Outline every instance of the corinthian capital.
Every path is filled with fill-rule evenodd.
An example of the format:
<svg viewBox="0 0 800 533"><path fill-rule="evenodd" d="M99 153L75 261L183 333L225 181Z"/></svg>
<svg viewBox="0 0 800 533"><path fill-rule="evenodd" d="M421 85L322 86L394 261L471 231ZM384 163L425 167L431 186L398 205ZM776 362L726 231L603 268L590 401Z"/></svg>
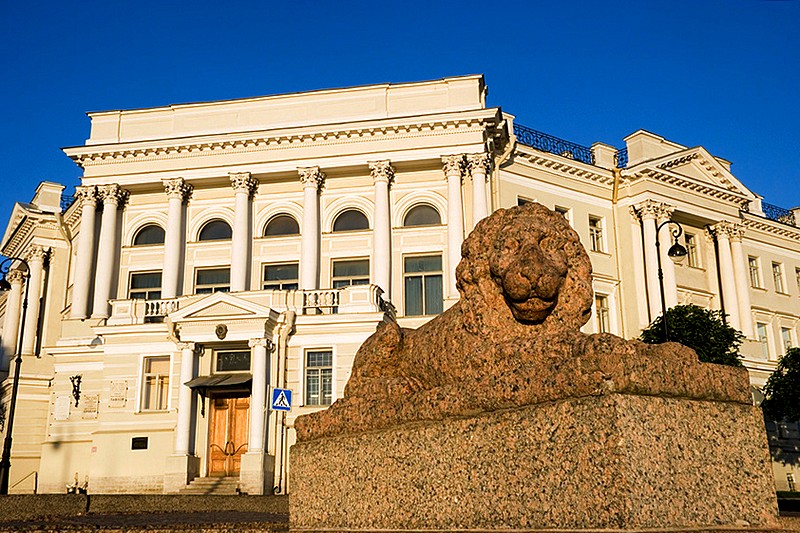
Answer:
<svg viewBox="0 0 800 533"><path fill-rule="evenodd" d="M735 238L740 234L741 230L740 226L734 223L727 221L722 221L714 225L708 227L710 233L718 238L730 239Z"/></svg>
<svg viewBox="0 0 800 533"><path fill-rule="evenodd" d="M471 175L480 174L488 175L491 172L493 164L493 159L491 155L486 153L467 154L467 164Z"/></svg>
<svg viewBox="0 0 800 533"><path fill-rule="evenodd" d="M675 207L664 203L651 200L647 200L634 206L631 212L634 217L637 217L643 220L648 219L653 219L658 221L671 219L670 218L675 209Z"/></svg>
<svg viewBox="0 0 800 533"><path fill-rule="evenodd" d="M193 186L185 181L183 178L176 178L172 179L161 180L165 188L165 192L168 199L175 198L179 198L183 202L188 200L193 191Z"/></svg>
<svg viewBox="0 0 800 533"><path fill-rule="evenodd" d="M49 254L50 249L37 245L33 245L30 249L27 255L28 260L31 261L43 262Z"/></svg>
<svg viewBox="0 0 800 533"><path fill-rule="evenodd" d="M102 199L104 205L109 205L118 206L126 200L129 193L117 184L111 184L98 187L98 194Z"/></svg>
<svg viewBox="0 0 800 533"><path fill-rule="evenodd" d="M375 161L369 162L369 167L371 170L371 174L375 182L382 181L388 182L390 185L394 179L394 170L389 160L383 160L381 161Z"/></svg>
<svg viewBox="0 0 800 533"><path fill-rule="evenodd" d="M95 186L77 186L75 192L75 196L76 200L82 206L96 207L98 198L97 197L97 192Z"/></svg>
<svg viewBox="0 0 800 533"><path fill-rule="evenodd" d="M456 175L461 177L465 169L466 163L465 156L462 154L458 154L454 155L442 156L443 169L445 176L452 176Z"/></svg>
<svg viewBox="0 0 800 533"><path fill-rule="evenodd" d="M15 269L9 271L6 275L6 279L11 285L18 284L22 284L25 275L22 271Z"/></svg>
<svg viewBox="0 0 800 533"><path fill-rule="evenodd" d="M231 185L235 192L244 192L251 196L255 193L259 183L257 179L253 178L249 172L242 172L240 173L229 173Z"/></svg>
<svg viewBox="0 0 800 533"><path fill-rule="evenodd" d="M318 166L312 167L302 167L298 168L298 173L301 181L305 188L311 186L318 188L324 183L325 176Z"/></svg>

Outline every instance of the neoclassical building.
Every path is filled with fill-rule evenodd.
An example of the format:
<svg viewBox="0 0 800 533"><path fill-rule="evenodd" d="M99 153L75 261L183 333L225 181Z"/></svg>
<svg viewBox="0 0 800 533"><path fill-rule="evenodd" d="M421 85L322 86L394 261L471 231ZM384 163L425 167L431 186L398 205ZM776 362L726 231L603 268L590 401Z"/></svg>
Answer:
<svg viewBox="0 0 800 533"><path fill-rule="evenodd" d="M60 184L42 182L29 203L16 203L1 245L3 255L25 258L29 266L27 309L22 319L27 269L15 262L7 277L13 289L0 299L1 347L0 378L13 376L13 354L21 341L23 363L13 436L11 492L61 492L76 478L93 492L175 492L200 487L260 494L289 490L287 462L296 416L330 405L343 392L356 350L382 320L396 320L406 327L417 327L458 300L454 274L463 238L492 210L535 200L562 213L580 235L594 265L595 315L584 329L634 337L660 313L659 254L666 306L689 302L723 311L748 338L743 349L754 387L761 387L788 346L796 345L800 312L800 231L793 212L767 205L731 173L731 164L700 147L686 147L640 129L625 138L622 150L599 142L588 148L516 124L514 115L487 105L483 76L467 76L415 83L388 84L156 108L92 113L89 139L64 153L84 170L80 186L68 197ZM673 240L670 220L680 223L688 257L677 265L665 255ZM273 388L293 390L292 410L287 414L270 409ZM776 463L777 486L784 488L798 472ZM8 411L12 379L3 380L1 414Z"/></svg>

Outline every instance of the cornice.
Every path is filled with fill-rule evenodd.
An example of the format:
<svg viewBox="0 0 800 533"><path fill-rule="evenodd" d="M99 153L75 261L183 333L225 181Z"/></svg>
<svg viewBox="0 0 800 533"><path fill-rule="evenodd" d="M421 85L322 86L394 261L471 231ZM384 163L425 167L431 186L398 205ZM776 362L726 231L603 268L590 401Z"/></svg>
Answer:
<svg viewBox="0 0 800 533"><path fill-rule="evenodd" d="M522 146L518 144L514 154L515 159L529 163L535 166L557 172L572 177L585 179L591 182L606 186L613 186L614 180L612 171L603 171L599 167L595 167L561 156L538 151L534 148Z"/></svg>
<svg viewBox="0 0 800 533"><path fill-rule="evenodd" d="M675 186L735 204L739 209L743 209L751 200L741 193L737 192L698 181L692 178L685 177L672 172L662 170L657 167L647 167L639 169L634 173L627 173L623 175L628 183L632 183L643 176L657 181Z"/></svg>
<svg viewBox="0 0 800 533"><path fill-rule="evenodd" d="M743 225L747 227L775 235L788 238L800 242L800 228L798 228L770 220L748 212L741 212Z"/></svg>
<svg viewBox="0 0 800 533"><path fill-rule="evenodd" d="M23 247L29 242L32 237L33 232L37 230L58 230L58 224L54 215L50 214L20 214L12 223L17 227L7 242L3 243L3 255L21 257L26 251Z"/></svg>
<svg viewBox="0 0 800 533"><path fill-rule="evenodd" d="M708 154L702 148L694 148L691 153L684 153L670 160L663 161L654 166L662 170L670 170L671 168L685 164L693 160L697 159L702 168L712 176L720 180L725 188L730 191L739 193L737 188L724 173L719 171L719 162L715 161L709 161Z"/></svg>
<svg viewBox="0 0 800 533"><path fill-rule="evenodd" d="M459 112L459 116L442 115L426 117L417 117L404 123L393 118L390 125L387 120L345 125L328 125L326 130L318 126L287 130L279 130L213 135L209 136L74 147L64 149L65 153L79 165L85 167L94 165L189 158L219 153L233 154L288 149L306 145L324 146L337 144L366 142L389 136L402 139L436 135L444 135L492 129L501 125L502 117L497 109L485 109L468 112Z"/></svg>

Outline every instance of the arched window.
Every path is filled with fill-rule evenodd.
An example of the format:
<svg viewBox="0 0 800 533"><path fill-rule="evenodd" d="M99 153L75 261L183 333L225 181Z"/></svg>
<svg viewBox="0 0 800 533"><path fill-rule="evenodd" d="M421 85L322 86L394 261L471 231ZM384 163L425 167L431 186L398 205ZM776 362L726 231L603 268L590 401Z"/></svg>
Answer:
<svg viewBox="0 0 800 533"><path fill-rule="evenodd" d="M136 246L144 245L163 244L165 240L165 230L156 224L148 224L137 231L133 240L133 245Z"/></svg>
<svg viewBox="0 0 800 533"><path fill-rule="evenodd" d="M430 205L422 204L414 207L408 211L404 219L403 225L407 227L412 226L437 225L441 224L441 218L439 212Z"/></svg>
<svg viewBox="0 0 800 533"><path fill-rule="evenodd" d="M292 216L284 214L280 214L273 217L267 222L264 233L265 236L297 235L300 233L298 223Z"/></svg>
<svg viewBox="0 0 800 533"><path fill-rule="evenodd" d="M355 209L349 209L339 214L336 218L333 225L333 231L336 232L362 230L369 229L369 224L365 215L361 212Z"/></svg>
<svg viewBox="0 0 800 533"><path fill-rule="evenodd" d="M198 239L199 241L220 240L230 240L232 237L232 229L227 223L221 220L212 220L205 224L200 231Z"/></svg>

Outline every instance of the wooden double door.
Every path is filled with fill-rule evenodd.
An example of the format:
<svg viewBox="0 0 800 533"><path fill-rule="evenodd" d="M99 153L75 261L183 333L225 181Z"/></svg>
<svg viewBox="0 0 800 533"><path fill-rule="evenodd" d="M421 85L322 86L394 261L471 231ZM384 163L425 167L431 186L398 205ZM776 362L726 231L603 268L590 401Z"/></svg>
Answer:
<svg viewBox="0 0 800 533"><path fill-rule="evenodd" d="M240 393L215 394L211 399L209 442L209 461L208 476L227 476L236 475L240 472L241 456L247 451L250 408L250 397Z"/></svg>

